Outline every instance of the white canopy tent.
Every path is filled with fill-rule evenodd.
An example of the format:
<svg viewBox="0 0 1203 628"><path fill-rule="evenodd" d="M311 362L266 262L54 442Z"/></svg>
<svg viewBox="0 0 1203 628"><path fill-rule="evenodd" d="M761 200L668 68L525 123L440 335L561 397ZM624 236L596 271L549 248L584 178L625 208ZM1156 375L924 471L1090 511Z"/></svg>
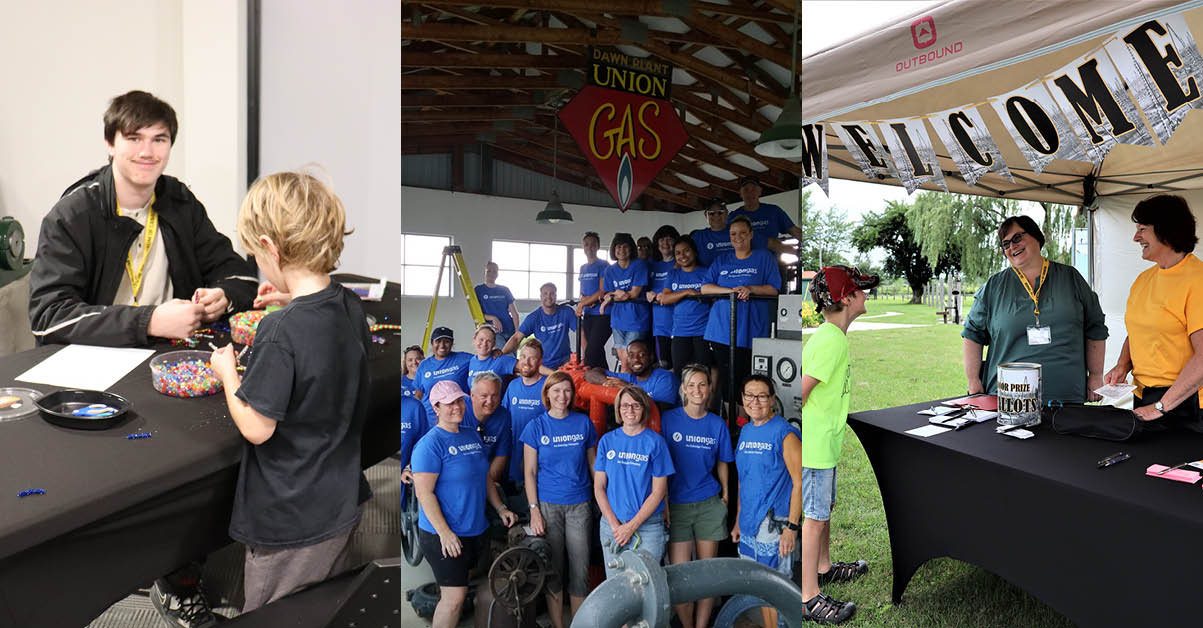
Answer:
<svg viewBox="0 0 1203 628"><path fill-rule="evenodd" d="M805 57L802 64L802 124L822 123L827 146L827 164L831 178L870 181L833 128L836 122L897 120L976 106L1015 181L987 172L973 186L966 183L928 118L926 127L948 190L952 192L1078 205L1091 208L1092 283L1100 298L1111 334L1106 365L1114 363L1125 335L1123 317L1128 291L1137 274L1147 268L1131 238L1135 229L1129 218L1133 206L1151 193L1168 192L1184 195L1203 226L1203 112L1190 110L1165 145L1116 144L1097 167L1089 161L1054 159L1037 174L992 106L981 106L989 100L1048 78L1070 63L1095 50L1119 31L1179 14L1195 37L1203 37L1203 1L1037 1L953 0L932 7L895 24ZM897 176L878 176L874 183L902 185ZM939 191L931 181L919 187ZM1203 90L1203 74L1195 77Z"/></svg>

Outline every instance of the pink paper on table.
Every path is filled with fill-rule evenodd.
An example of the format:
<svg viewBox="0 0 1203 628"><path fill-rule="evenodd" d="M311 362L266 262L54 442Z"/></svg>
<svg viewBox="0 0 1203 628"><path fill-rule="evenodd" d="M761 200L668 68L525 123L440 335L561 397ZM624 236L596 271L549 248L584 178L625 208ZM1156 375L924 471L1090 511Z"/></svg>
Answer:
<svg viewBox="0 0 1203 628"><path fill-rule="evenodd" d="M1165 465L1152 464L1148 467L1145 474L1154 477L1173 480L1192 484L1200 480L1201 474L1197 471L1189 471L1185 469L1175 469L1158 476L1158 472L1168 467Z"/></svg>

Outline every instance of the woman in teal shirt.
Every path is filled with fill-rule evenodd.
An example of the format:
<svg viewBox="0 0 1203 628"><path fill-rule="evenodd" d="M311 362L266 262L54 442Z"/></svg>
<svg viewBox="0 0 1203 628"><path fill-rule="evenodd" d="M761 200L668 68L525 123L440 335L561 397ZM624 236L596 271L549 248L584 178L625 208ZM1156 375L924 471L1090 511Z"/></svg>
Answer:
<svg viewBox="0 0 1203 628"><path fill-rule="evenodd" d="M1100 398L1093 391L1103 385L1105 343L1108 333L1097 296L1074 267L1047 260L1040 252L1046 238L1033 219L1027 216L1011 216L999 226L1000 250L1009 263L1009 267L991 276L978 291L962 331L965 369L969 393L997 394L997 369L1000 364L1010 362L1029 362L1043 365L1043 401L1081 402ZM988 345L989 349L983 363L982 348Z"/></svg>

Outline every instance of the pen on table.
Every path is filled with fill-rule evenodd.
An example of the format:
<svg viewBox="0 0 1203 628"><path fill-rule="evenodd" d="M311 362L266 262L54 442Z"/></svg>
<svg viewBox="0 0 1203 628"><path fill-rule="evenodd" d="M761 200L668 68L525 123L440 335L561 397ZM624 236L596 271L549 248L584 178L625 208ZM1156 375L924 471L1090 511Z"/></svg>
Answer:
<svg viewBox="0 0 1203 628"><path fill-rule="evenodd" d="M1097 463L1097 468L1101 469L1107 467L1117 464L1130 458L1130 455L1122 452L1120 452L1106 457Z"/></svg>
<svg viewBox="0 0 1203 628"><path fill-rule="evenodd" d="M1168 467L1157 472L1156 471L1156 475L1163 475L1167 472L1173 470L1179 469L1197 462L1203 462L1203 460L1197 460L1195 461L1189 461L1181 463L1172 467Z"/></svg>

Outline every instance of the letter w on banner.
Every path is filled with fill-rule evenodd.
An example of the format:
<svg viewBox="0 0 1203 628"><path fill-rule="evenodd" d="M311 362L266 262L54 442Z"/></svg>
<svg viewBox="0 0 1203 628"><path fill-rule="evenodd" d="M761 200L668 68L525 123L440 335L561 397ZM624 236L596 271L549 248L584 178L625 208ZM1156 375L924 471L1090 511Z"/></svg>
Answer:
<svg viewBox="0 0 1203 628"><path fill-rule="evenodd" d="M1104 47L1126 81L1154 132L1163 145L1167 142L1190 109L1203 108L1203 100L1200 96L1199 80L1203 77L1203 59L1182 15L1177 14L1157 20L1150 20L1131 30L1118 32Z"/></svg>
<svg viewBox="0 0 1203 628"><path fill-rule="evenodd" d="M802 126L802 175L799 187L805 187L813 183L818 183L825 195L830 198L826 138L824 133L825 125L821 124L810 124Z"/></svg>

